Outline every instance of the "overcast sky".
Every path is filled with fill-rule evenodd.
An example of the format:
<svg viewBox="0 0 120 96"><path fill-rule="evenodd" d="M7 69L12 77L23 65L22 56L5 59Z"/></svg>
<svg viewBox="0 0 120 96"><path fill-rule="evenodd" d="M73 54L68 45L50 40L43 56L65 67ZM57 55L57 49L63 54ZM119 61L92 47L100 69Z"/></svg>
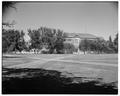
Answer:
<svg viewBox="0 0 120 96"><path fill-rule="evenodd" d="M26 2L28 3L23 2L15 5L16 9L11 8L7 11L3 21L12 22L14 19L16 23L14 27L14 28L19 29L23 29L26 33L28 28L34 29L44 26L52 28L60 29L66 32L86 33L89 33L100 37L104 37L104 39L109 39L107 38L111 35L113 39L115 35L118 31L118 15L117 4L110 2L101 2L97 3L95 2L91 3L87 2L71 3L50 3Z"/></svg>

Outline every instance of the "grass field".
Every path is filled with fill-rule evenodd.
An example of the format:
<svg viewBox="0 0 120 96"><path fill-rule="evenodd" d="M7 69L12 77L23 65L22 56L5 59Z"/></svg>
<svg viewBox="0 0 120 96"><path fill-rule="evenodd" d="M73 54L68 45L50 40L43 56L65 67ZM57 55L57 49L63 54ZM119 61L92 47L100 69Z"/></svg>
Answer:
<svg viewBox="0 0 120 96"><path fill-rule="evenodd" d="M2 78L3 76L2 85L2 92L6 94L11 93L15 93L19 94L20 93L24 94L29 93L27 94L34 93L42 94L51 93L62 93L62 94L66 93L77 94L77 93L81 94L117 94L118 92L118 55L116 54L85 54L87 55L81 54L82 55L74 54L25 54L3 54L2 63L3 69L3 73Z"/></svg>
<svg viewBox="0 0 120 96"><path fill-rule="evenodd" d="M63 54L28 54L21 54L17 55L13 54L15 55L3 55L3 67L6 68L41 68L49 70L54 70L62 72L64 75L69 76L81 77L98 78L102 78L104 82L114 82L118 81L118 55L116 54L95 54L77 55L69 54L71 55Z"/></svg>

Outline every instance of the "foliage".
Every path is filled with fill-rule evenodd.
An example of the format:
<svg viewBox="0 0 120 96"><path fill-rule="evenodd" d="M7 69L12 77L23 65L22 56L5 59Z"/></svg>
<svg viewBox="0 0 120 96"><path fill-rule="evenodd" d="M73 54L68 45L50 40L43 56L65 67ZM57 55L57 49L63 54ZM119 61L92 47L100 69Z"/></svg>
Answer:
<svg viewBox="0 0 120 96"><path fill-rule="evenodd" d="M86 39L83 40L82 39L79 47L82 52L83 50L85 55L85 52L89 50L90 48L90 41Z"/></svg>
<svg viewBox="0 0 120 96"><path fill-rule="evenodd" d="M4 13L8 13L7 12L9 8L14 8L16 10L15 4L18 2L15 1L3 1L2 4L2 14L3 18L4 18L6 14ZM13 23L5 22L2 21L2 27L6 26L7 27L13 27L11 26L15 25L15 21L11 22Z"/></svg>
<svg viewBox="0 0 120 96"><path fill-rule="evenodd" d="M114 48L116 49L114 49L117 54L118 52L118 33L117 33L115 38L114 41Z"/></svg>
<svg viewBox="0 0 120 96"><path fill-rule="evenodd" d="M76 51L76 49L73 44L68 43L64 43L64 53L67 54L65 53L70 54Z"/></svg>
<svg viewBox="0 0 120 96"><path fill-rule="evenodd" d="M2 50L3 52L7 52L18 51L16 50L21 51L24 49L25 49L25 42L23 37L24 35L23 31L19 32L21 31L11 29L7 30L3 29L2 32Z"/></svg>
<svg viewBox="0 0 120 96"><path fill-rule="evenodd" d="M49 53L54 53L54 49L55 51L56 49L57 53L61 53L63 49L64 34L63 31L62 31L58 29L59 30L43 27L40 28L36 30L33 30L29 29L28 32L30 33L28 33L31 38L31 47L30 45L31 48L42 49L44 47L48 49L49 49Z"/></svg>
<svg viewBox="0 0 120 96"><path fill-rule="evenodd" d="M28 29L28 33L29 31L28 35L30 36L31 40L30 44L31 43L30 49L36 48L37 49L41 49L41 35L39 31L38 30L34 30Z"/></svg>
<svg viewBox="0 0 120 96"><path fill-rule="evenodd" d="M57 30L56 37L55 35L56 39L55 44L55 48L58 54L59 53L63 53L63 49L64 45L63 42L64 44L64 34L61 30Z"/></svg>
<svg viewBox="0 0 120 96"><path fill-rule="evenodd" d="M112 41L111 36L109 40L109 41L102 40L98 38L99 39L93 40L88 40L86 39L81 41L80 46L79 45L80 50L84 52L84 55L86 51L93 51L95 53L99 53L97 54L102 53L115 53L115 46ZM117 47L117 44L116 45Z"/></svg>
<svg viewBox="0 0 120 96"><path fill-rule="evenodd" d="M16 7L14 5L17 3L14 1L3 1L2 4L2 11L4 16L5 10L6 12L8 8L12 8L16 9Z"/></svg>
<svg viewBox="0 0 120 96"><path fill-rule="evenodd" d="M50 28L45 27L41 27L38 29L34 30L28 29L28 35L29 35L31 39L30 44L25 45L27 44L26 43L24 40L24 35L25 35L23 31L20 31L12 29L7 29L9 30L2 29L2 52L6 52L19 51L25 50L30 51L28 50L34 49L39 50L46 49L47 51L43 50L45 51L42 53L49 54L47 53L51 54L56 53L60 54L67 53L72 53L77 51L75 50L77 50L73 44L67 43L64 42L66 34L65 36L65 33L63 31L58 29L58 30ZM91 52L91 51L95 53L118 53L118 34L116 34L116 36L114 40L112 42L111 36L110 36L108 41L101 39L98 38L94 40L89 40L87 39L81 40L80 44L79 49L84 52L84 55L87 52ZM31 46L26 46L28 45L30 45Z"/></svg>

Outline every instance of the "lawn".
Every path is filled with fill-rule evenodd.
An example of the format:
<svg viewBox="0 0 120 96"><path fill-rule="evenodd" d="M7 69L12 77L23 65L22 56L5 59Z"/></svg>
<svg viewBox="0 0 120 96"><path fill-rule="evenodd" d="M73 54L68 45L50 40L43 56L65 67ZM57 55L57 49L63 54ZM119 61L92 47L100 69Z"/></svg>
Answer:
<svg viewBox="0 0 120 96"><path fill-rule="evenodd" d="M108 84L110 85L114 83L116 88L119 86L117 86L118 78L118 55L116 54L85 54L87 55L81 54L82 55L74 54L21 54L17 55L13 54L15 55L3 55L2 62L3 68L8 68L11 70L16 70L16 68L21 70L21 73L16 73L7 75L4 71L2 72L8 76L7 78L11 77L11 76L15 77L16 76L20 77L23 75L27 76L27 74L32 74L31 72L28 72L24 74L24 70L32 70L36 69L41 70L41 69L55 71L60 72L60 77L75 78L80 78L77 80L81 80L81 78L86 82L90 81L89 82L93 81L97 82L96 80L100 79L99 80L100 84ZM33 73L35 73L34 70ZM35 77L33 75L31 76ZM45 81L44 83L46 84ZM23 69L23 73L22 71ZM38 75L39 77L39 74Z"/></svg>
<svg viewBox="0 0 120 96"><path fill-rule="evenodd" d="M84 55L84 54L79 55L69 54L20 54L18 55L9 55L7 56L3 55L3 67L6 68L41 68L49 70L54 70L62 72L66 72L75 75L77 77L83 76L88 77L105 77L103 78L107 81L116 81L118 77L117 78L118 72L118 55L116 54L88 54Z"/></svg>
<svg viewBox="0 0 120 96"><path fill-rule="evenodd" d="M17 55L16 54L12 55L3 55L3 65L4 67L16 65L21 65L21 67L23 63L23 68L25 64L29 65L29 63L37 62L37 63L36 67L38 65L42 65L46 63L49 63L51 61L57 61L59 60L59 62L61 62L62 65L62 62L67 61L65 60L70 61L73 65L75 61L76 62L88 62L93 63L91 62L96 63L101 63L101 65L106 64L116 64L114 65L118 64L118 55L116 54L99 54L101 55L95 54L88 54L84 55L84 54L79 55L67 54L21 54ZM60 60L64 60L62 61L60 61ZM71 61L72 59L72 63ZM32 68L32 65L31 66Z"/></svg>

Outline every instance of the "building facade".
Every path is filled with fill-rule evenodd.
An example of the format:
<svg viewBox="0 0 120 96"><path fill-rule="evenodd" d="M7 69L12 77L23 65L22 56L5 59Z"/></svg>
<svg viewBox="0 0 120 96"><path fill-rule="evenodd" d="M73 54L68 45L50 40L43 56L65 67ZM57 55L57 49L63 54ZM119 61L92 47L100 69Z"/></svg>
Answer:
<svg viewBox="0 0 120 96"><path fill-rule="evenodd" d="M84 39L91 40L97 40L99 37L96 36L91 34L83 33L66 33L66 36L64 44L65 43L70 43L74 45L74 46L77 50L76 54L77 53L82 53L82 50L81 52L79 48L81 41L82 40L86 40Z"/></svg>

